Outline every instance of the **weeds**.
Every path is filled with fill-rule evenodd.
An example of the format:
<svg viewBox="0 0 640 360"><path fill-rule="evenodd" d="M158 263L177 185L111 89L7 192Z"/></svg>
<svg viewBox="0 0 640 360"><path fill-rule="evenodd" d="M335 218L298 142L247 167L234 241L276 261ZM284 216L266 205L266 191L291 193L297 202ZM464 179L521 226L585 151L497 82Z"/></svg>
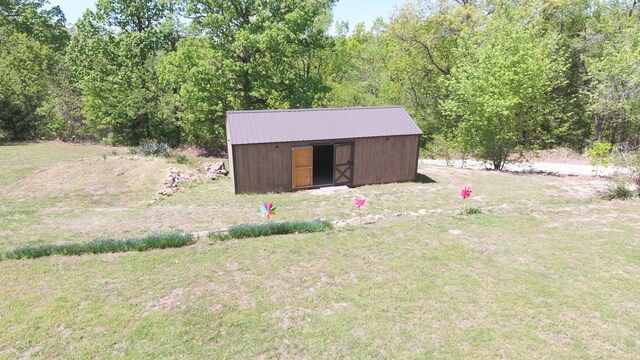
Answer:
<svg viewBox="0 0 640 360"><path fill-rule="evenodd" d="M328 221L315 220L311 221L290 221L278 222L243 224L232 226L229 230L227 234L222 235L216 234L209 237L220 240L224 240L232 238L236 239L274 235L300 233L305 233L320 232L328 230L332 228L332 225Z"/></svg>
<svg viewBox="0 0 640 360"><path fill-rule="evenodd" d="M75 243L56 245L45 245L25 246L5 253L3 257L7 259L20 259L27 258L31 259L54 255L73 255L107 253L134 251L146 251L152 249L174 248L189 245L194 242L191 234L175 233L156 233L140 238L120 239L122 240L110 239L98 239L85 243Z"/></svg>
<svg viewBox="0 0 640 360"><path fill-rule="evenodd" d="M610 190L604 197L605 199L610 200L618 199L621 200L625 200L633 198L635 195L633 191L628 188L626 182L619 182L613 186Z"/></svg>
<svg viewBox="0 0 640 360"><path fill-rule="evenodd" d="M460 214L463 215L468 215L481 214L482 212L482 211L479 207L471 206L466 206L462 208L461 209Z"/></svg>
<svg viewBox="0 0 640 360"><path fill-rule="evenodd" d="M189 162L189 160L188 156L182 153L175 152L171 151L173 152L170 152L170 157L174 159L178 164L185 164Z"/></svg>
<svg viewBox="0 0 640 360"><path fill-rule="evenodd" d="M179 164L187 164L189 160L188 156L182 153L171 150L168 145L163 143L149 142L143 142L139 147L135 148L129 148L129 154L134 155L140 154L146 156L155 156L169 158L173 159Z"/></svg>
<svg viewBox="0 0 640 360"><path fill-rule="evenodd" d="M142 154L148 156L157 156L170 157L170 150L169 146L163 143L149 142L144 142L138 147L138 151Z"/></svg>

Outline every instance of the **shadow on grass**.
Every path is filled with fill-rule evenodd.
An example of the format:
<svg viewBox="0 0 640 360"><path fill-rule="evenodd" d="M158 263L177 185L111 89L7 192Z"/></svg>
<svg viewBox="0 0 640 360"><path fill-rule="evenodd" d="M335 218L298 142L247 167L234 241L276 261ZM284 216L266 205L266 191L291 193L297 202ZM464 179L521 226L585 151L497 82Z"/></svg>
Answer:
<svg viewBox="0 0 640 360"><path fill-rule="evenodd" d="M435 183L437 182L433 179L424 174L420 173L418 173L414 182L421 183Z"/></svg>

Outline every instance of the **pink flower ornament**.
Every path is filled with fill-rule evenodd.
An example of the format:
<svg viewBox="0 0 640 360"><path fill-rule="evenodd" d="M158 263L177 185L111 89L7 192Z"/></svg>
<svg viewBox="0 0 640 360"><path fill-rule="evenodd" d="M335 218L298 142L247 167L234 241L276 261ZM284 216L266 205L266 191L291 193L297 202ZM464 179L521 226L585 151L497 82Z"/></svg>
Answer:
<svg viewBox="0 0 640 360"><path fill-rule="evenodd" d="M358 196L355 200L355 205L359 210L363 207L364 207L366 201L365 197L363 197Z"/></svg>
<svg viewBox="0 0 640 360"><path fill-rule="evenodd" d="M461 190L460 194L463 199L466 199L470 197L472 191L470 187L466 187Z"/></svg>

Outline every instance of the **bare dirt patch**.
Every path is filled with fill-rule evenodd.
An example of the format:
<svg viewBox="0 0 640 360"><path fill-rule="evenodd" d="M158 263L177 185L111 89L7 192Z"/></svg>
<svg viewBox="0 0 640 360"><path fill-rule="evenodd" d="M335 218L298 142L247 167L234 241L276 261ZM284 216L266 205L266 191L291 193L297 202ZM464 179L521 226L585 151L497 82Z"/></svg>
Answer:
<svg viewBox="0 0 640 360"><path fill-rule="evenodd" d="M141 318L146 316L154 312L161 310L174 308L182 305L182 299L186 290L183 288L178 288L173 290L167 295L163 297L157 299L147 304L146 308L135 317Z"/></svg>
<svg viewBox="0 0 640 360"><path fill-rule="evenodd" d="M56 164L31 175L22 181L4 189L3 193L16 197L33 197L52 196L76 193L87 195L91 197L101 197L116 194L130 194L131 190L136 188L152 179L161 179L162 161L138 161L134 160L106 161L100 159L90 160Z"/></svg>

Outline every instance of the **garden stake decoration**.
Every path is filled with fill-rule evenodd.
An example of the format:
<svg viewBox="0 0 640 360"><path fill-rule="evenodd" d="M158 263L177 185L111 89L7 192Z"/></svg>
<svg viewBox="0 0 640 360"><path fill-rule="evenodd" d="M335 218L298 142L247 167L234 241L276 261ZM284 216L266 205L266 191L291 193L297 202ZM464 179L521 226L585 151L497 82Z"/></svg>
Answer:
<svg viewBox="0 0 640 360"><path fill-rule="evenodd" d="M465 206L465 207L461 209L461 214L466 215L478 214L481 213L481 209L477 207L470 206ZM464 187L460 192L461 197L465 200L471 196L472 191L470 187Z"/></svg>
<svg viewBox="0 0 640 360"><path fill-rule="evenodd" d="M364 207L366 201L365 197L357 196L354 204L358 209L359 211L359 215L361 215L361 208Z"/></svg>
<svg viewBox="0 0 640 360"><path fill-rule="evenodd" d="M259 210L262 214L263 218L264 217L266 216L269 221L271 217L276 215L275 209L276 211L276 207L274 207L272 203L264 203L262 208Z"/></svg>
<svg viewBox="0 0 640 360"><path fill-rule="evenodd" d="M470 197L472 191L470 187L466 187L461 190L461 195L463 199L466 199Z"/></svg>

